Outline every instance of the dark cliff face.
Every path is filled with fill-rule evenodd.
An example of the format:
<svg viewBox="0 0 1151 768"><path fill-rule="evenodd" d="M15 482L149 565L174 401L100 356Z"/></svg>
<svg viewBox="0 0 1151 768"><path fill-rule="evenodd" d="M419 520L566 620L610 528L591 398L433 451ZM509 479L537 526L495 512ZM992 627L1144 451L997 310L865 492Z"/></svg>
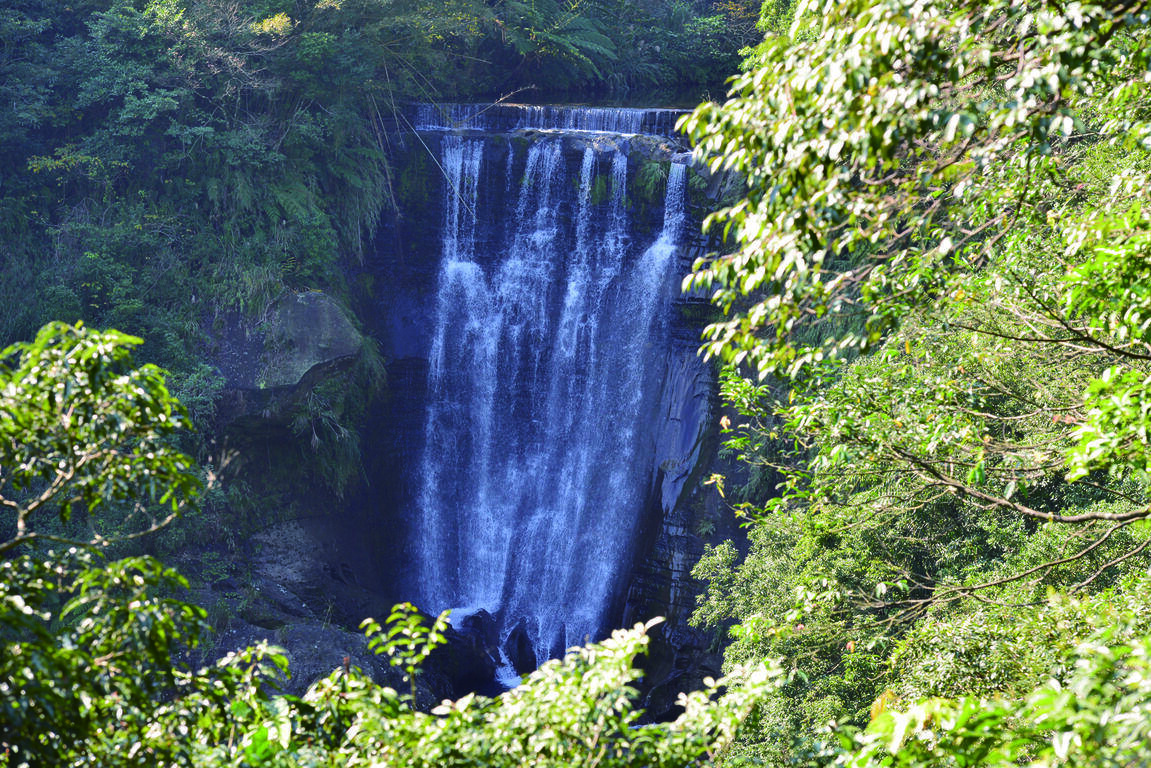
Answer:
<svg viewBox="0 0 1151 768"><path fill-rule="evenodd" d="M700 324L679 297L679 279L690 264L696 223L686 215L692 188L673 139L609 131L551 130L536 121L515 131L507 113L486 131L428 130L406 136L396 159L399 215L383 224L368 274L375 299L367 323L388 362L388 394L364 436L368 490L357 502L362 519L372 519L378 571L388 593L434 611L454 607L460 621L477 610L497 664L520 673L569 646L623 624L665 614L648 667L656 709L669 710L659 691L717 672L707 637L686 625L698 590L688 574L720 514L696 489L701 473L714 456L715 372L696 357ZM666 115L563 115L545 116L580 128L661 125Z"/></svg>
<svg viewBox="0 0 1151 768"><path fill-rule="evenodd" d="M647 718L654 720L673 719L680 711L676 701L680 692L702 689L704 677L721 677L723 636L721 630L695 627L689 622L705 586L690 574L708 544L744 539L732 512L713 486L702 483L713 473L729 474L734 468L718 456L721 439L718 423L722 408L717 385L716 366L698 356L700 330L712 309L704 301L679 295L675 298L659 405L655 481L646 508L646 525L635 552L624 591L619 596L619 624L625 626L663 616L664 621L653 630L640 687ZM687 274L695 257L704 251L702 238L697 234L680 253L679 274Z"/></svg>

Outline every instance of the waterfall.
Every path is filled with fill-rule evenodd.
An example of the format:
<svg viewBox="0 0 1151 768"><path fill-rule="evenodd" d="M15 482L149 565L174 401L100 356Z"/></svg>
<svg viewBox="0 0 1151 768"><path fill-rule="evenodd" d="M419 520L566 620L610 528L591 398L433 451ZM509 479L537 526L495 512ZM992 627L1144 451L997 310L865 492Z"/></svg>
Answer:
<svg viewBox="0 0 1151 768"><path fill-rule="evenodd" d="M457 617L484 609L497 619L502 645L516 636L530 645L536 663L599 634L623 570L627 567L644 501L652 489L650 421L660 367L650 364L652 348L660 348L677 279L675 258L685 230L686 165L669 165L661 227L654 237L638 227L629 194L628 137L653 121L640 110L575 110L555 115L551 107L515 109L517 121L615 133L617 138L573 147L561 132L537 135L499 155L491 137L439 124L437 161L444 174L440 264L431 326L422 452L415 475L411 585L422 608L434 612L451 607ZM427 114L418 116L425 128L436 122Z"/></svg>
<svg viewBox="0 0 1151 768"><path fill-rule="evenodd" d="M465 130L488 131L535 130L600 132L633 135L640 134L673 135L675 122L688 110L553 106L549 105L497 104L468 104L450 103L437 105L423 104L414 106L414 113L409 119L417 130Z"/></svg>

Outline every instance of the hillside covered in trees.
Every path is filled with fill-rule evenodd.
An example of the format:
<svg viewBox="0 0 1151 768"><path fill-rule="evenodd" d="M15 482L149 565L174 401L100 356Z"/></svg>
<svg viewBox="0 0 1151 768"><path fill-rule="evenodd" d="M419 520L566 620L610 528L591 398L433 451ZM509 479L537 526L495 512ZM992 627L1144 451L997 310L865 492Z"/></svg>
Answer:
<svg viewBox="0 0 1151 768"><path fill-rule="evenodd" d="M188 447L200 462L224 463L211 439L225 381L211 355L232 334L246 335L285 292L322 291L347 309L371 302L371 276L363 273L363 258L382 219L397 216L397 199L412 182L396 176L389 157L398 132L412 129L405 109L413 103L507 98L525 100L656 98L693 104L737 68L740 48L757 40L755 6L680 3L384 3L367 0L332 2L21 2L0 8L0 142L5 148L0 160L0 344L29 338L52 318L121 330L145 340L139 356L168 370L173 391L189 410L201 444ZM370 397L381 389L381 360L369 342L355 367L319 396L293 406L275 443L294 467L240 491L229 501L210 495L200 516L207 538L229 537L222 506L284 506L287 486L319 485L340 496L353 484L360 459L357 432Z"/></svg>
<svg viewBox="0 0 1151 768"><path fill-rule="evenodd" d="M145 339L144 357L168 368L179 396L200 423L208 423L219 378L203 365L204 327L226 312L259 314L282 288L326 290L349 301L355 297L347 276L395 198L396 184L385 157L405 104L489 98L563 99L662 93L661 99L696 99L710 87L717 92L739 61L738 50L756 39L756 9L739 5L531 2L380 3L368 0L321 2L137 2L133 0L60 3L18 0L0 9L0 77L4 108L0 113L0 232L5 253L0 340L27 339L48 319L67 318L138 334Z"/></svg>
<svg viewBox="0 0 1151 768"><path fill-rule="evenodd" d="M370 0L17 3L0 10L0 341L0 440L0 766L93 765L1079 766L1140 765L1151 759L1151 590L1148 567L1151 274L1148 199L1151 147L1151 11L1139 0L1104 5L906 0L791 3L380 3ZM202 667L192 649L208 634L207 612L185 602L187 582L161 560L184 543L179 526L222 537L236 508L272 499L278 483L321 483L336 495L355 483L354 434L385 367L369 343L322 400L307 399L292 439L325 458L221 492L211 442L222 379L204 352L231 316L260 316L283 290L318 289L352 307L371 289L357 264L402 183L387 154L410 101L493 99L528 88L548 99L690 93L709 100L682 119L698 176L727 181L705 226L715 247L683 280L683 289L714 304L700 350L720 368L725 449L736 471L708 479L747 535L707 550L692 572L707 588L693 619L724 647L726 679L682 698L679 717L648 724L636 699L634 660L655 625L639 626L544 665L511 691L423 706L419 671L448 628L405 605L363 630L394 672L384 686L348 662L297 697L276 694L285 659L262 645Z"/></svg>

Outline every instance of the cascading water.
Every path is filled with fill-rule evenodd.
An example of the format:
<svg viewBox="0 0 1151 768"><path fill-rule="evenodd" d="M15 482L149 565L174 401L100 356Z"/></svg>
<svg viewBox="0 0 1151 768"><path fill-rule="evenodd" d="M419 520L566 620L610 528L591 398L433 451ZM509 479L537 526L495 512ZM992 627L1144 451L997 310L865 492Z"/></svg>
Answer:
<svg viewBox="0 0 1151 768"><path fill-rule="evenodd" d="M480 130L484 131L537 130L605 132L634 135L639 134L672 135L675 123L687 110L552 106L502 103L493 105L461 104L420 105L415 108L414 127L418 130Z"/></svg>
<svg viewBox="0 0 1151 768"><path fill-rule="evenodd" d="M652 489L650 421L661 382L649 351L660 346L676 281L675 257L685 230L686 165L668 165L662 229L645 235L637 225L629 196L628 134L638 133L653 119L641 110L572 110L552 114L525 107L514 115L518 123L543 121L616 135L587 137L576 147L567 131L508 143L505 159L492 156L493 136L453 130L455 122L420 112L417 127L441 131L432 142L444 179L441 256L430 340L422 447L410 514L414 571L410 585L427 611L453 608L456 618L483 609L496 618L502 647L515 636L530 645L536 663L601 632L622 570L627 566L643 502Z"/></svg>

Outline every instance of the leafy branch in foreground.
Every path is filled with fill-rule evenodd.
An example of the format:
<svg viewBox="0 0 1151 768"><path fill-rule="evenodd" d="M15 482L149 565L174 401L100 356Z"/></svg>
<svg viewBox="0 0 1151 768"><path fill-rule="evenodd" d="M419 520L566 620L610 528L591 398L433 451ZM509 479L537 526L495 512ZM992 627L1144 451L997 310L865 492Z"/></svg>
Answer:
<svg viewBox="0 0 1151 768"><path fill-rule="evenodd" d="M234 729L245 698L266 698L265 686L274 682L286 667L283 659L263 645L225 658L212 668L192 672L185 659L207 630L205 611L173 597L188 582L150 557L108 562L88 551L74 549L38 557L25 554L0 562L0 766L15 768L46 765L125 766L191 765L196 746L186 741L193 732L208 733L214 727Z"/></svg>
<svg viewBox="0 0 1151 768"><path fill-rule="evenodd" d="M959 289L948 280L992 261L1021 224L1041 223L1073 204L1077 186L1066 177L1067 152L1084 141L1143 142L1148 132L1140 117L1146 107L1147 12L1140 0L1105 5L1079 4L1069 11L1007 0L986 4L855 0L851 2L800 3L791 34L770 38L762 52L770 64L737 77L726 104L704 104L682 122L704 163L746 176L745 199L710 216L706 225L730 231L740 247L735 253L699 261L684 287L713 291L713 300L732 316L707 328L705 352L754 367L761 376L776 372L794 379L817 377L824 365L850 352L871 349L909 313ZM806 342L800 333L807 317L852 317L858 321L839 333ZM1068 334L1099 338L1072 317ZM753 303L732 313L741 297L753 297Z"/></svg>
<svg viewBox="0 0 1151 768"><path fill-rule="evenodd" d="M416 699L416 678L425 660L434 650L445 642L445 632L449 624L449 611L442 612L432 623L431 627L425 627L423 616L413 604L404 603L394 606L387 620L388 628L385 633L374 619L366 619L360 624L368 638L369 648L378 654L387 655L391 666L401 668L410 688L410 703L414 708Z"/></svg>
<svg viewBox="0 0 1151 768"><path fill-rule="evenodd" d="M908 705L895 701L878 713L867 729L853 737L840 733L838 764L846 766L927 766L950 765L1010 766L1018 765L1049 766L1145 765L1151 753L1151 640L1147 636L1146 593L1148 585L1145 577L1131 588L1141 600L1138 607L1108 605L1118 594L1091 605L1072 604L1056 608L1063 615L1083 612L1077 627L1086 637L1055 653L1050 675L1010 697L970 695L952 699L926 698ZM1017 636L1020 647L1036 637ZM1011 631L1000 628L1001 635L1010 636Z"/></svg>
<svg viewBox="0 0 1151 768"><path fill-rule="evenodd" d="M54 322L44 327L31 342L18 343L0 351L0 507L14 531L0 546L0 554L40 539L75 545L100 545L149 534L167 523L198 495L201 485L194 472L192 460L174 448L174 437L187 426L183 407L168 393L161 370L153 366L132 367L130 349L142 340L113 331L100 332ZM126 512L114 530L100 527L90 515L98 509L121 508ZM85 518L85 524L52 528L53 520L70 523L76 510Z"/></svg>
<svg viewBox="0 0 1151 768"><path fill-rule="evenodd" d="M0 651L0 766L62 765L125 766L391 766L441 768L452 766L580 766L666 768L709 765L729 747L756 703L775 685L776 674L763 665L681 697L683 712L674 722L641 726L633 682L642 674L632 664L648 642L645 625L618 631L602 643L569 650L566 658L544 664L517 688L493 699L473 695L443 703L430 713L412 710L411 699L373 681L357 668L344 666L312 685L302 697L274 696L274 686L287 667L282 655L264 646L229 655L210 667L192 672L180 659L205 628L203 610L162 595L186 585L175 573L146 558L99 564L88 553L70 552L42 562L25 556L0 564ZM438 644L436 629L409 622L411 610L397 605L392 646L379 646L411 674L427 650Z"/></svg>

